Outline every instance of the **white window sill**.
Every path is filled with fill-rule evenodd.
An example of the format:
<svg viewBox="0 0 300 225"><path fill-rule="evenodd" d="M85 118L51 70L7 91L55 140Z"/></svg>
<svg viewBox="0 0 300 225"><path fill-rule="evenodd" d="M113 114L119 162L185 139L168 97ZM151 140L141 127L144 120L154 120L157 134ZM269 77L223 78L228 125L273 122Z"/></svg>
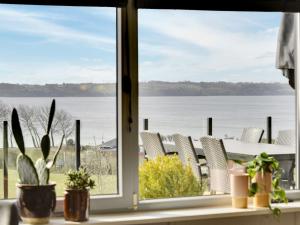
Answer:
<svg viewBox="0 0 300 225"><path fill-rule="evenodd" d="M195 208L183 209L163 210L141 211L118 213L114 213L95 215L91 215L89 221L83 223L81 224L94 225L118 225L141 224L159 223L166 222L175 222L208 219L224 218L257 215L266 215L271 213L268 208L255 209L251 207L247 209L235 209L228 206L223 206L221 207L207 207ZM282 213L289 213L300 212L300 201L285 204L277 204L275 205L282 209ZM74 224L78 224L73 222L67 222L62 218L51 218L51 225Z"/></svg>

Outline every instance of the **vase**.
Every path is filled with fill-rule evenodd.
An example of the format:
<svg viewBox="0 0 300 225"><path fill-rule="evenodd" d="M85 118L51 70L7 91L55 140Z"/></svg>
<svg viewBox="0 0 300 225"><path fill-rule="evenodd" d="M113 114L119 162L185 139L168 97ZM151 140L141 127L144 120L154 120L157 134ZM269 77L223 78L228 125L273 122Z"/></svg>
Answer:
<svg viewBox="0 0 300 225"><path fill-rule="evenodd" d="M55 184L43 185L37 185L17 184L17 206L23 223L28 224L45 224L49 223L49 219L51 215L55 208L56 204Z"/></svg>
<svg viewBox="0 0 300 225"><path fill-rule="evenodd" d="M255 177L255 181L257 184L258 188L257 192L254 197L253 201L254 207L258 208L263 207L268 207L270 203L270 195L272 188L272 173L266 172L264 173L258 172Z"/></svg>
<svg viewBox="0 0 300 225"><path fill-rule="evenodd" d="M66 189L64 195L64 216L65 220L69 221L80 222L87 221L89 216L89 209L90 201L89 190L87 189L82 190Z"/></svg>
<svg viewBox="0 0 300 225"><path fill-rule="evenodd" d="M249 175L245 173L238 173L234 174L235 173L231 174L230 175L231 195L232 201L232 207L237 208L247 208L248 206L248 195L249 179Z"/></svg>

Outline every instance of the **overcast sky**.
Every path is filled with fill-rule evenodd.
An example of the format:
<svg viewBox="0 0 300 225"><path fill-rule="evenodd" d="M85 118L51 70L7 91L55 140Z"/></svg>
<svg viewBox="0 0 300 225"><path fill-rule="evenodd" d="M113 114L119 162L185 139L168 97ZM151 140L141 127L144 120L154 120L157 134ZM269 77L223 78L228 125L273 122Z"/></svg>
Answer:
<svg viewBox="0 0 300 225"><path fill-rule="evenodd" d="M157 80L170 81L182 81L186 80L195 81L266 82L288 82L275 67L275 58L277 34L281 17L281 13L256 13L218 12L159 10L139 10L139 68L141 81ZM86 8L64 7L0 5L0 82L37 84L52 83L107 82L115 82L116 64L115 60L116 56L115 8Z"/></svg>

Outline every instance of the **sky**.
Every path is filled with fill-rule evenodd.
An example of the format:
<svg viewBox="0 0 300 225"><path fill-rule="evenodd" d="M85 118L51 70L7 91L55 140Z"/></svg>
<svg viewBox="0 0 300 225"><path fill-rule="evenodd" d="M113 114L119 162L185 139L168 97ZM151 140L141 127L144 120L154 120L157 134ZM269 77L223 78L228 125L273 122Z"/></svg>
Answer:
<svg viewBox="0 0 300 225"><path fill-rule="evenodd" d="M287 83L287 81L275 67L275 60L277 36L281 17L281 13L227 12L168 10L139 10L139 77L140 81L160 80L165 81L196 81L261 82L278 82ZM116 12L114 8L63 7L10 5L0 4L0 82L30 84L61 83L90 83L116 82Z"/></svg>

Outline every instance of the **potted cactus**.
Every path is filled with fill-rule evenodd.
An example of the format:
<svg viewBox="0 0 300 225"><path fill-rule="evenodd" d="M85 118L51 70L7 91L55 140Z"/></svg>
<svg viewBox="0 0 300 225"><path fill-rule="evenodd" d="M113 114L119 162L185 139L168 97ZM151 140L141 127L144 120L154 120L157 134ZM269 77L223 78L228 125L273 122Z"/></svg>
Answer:
<svg viewBox="0 0 300 225"><path fill-rule="evenodd" d="M50 146L50 141L49 134L54 116L55 112L55 100L53 100L51 106L48 120L47 133L42 137L40 145L42 153L42 157L40 158L34 163L30 157L26 153L22 130L20 124L17 110L14 107L12 114L12 129L15 140L21 153L17 156L17 170L19 177L19 182L17 185L17 206L18 206L20 215L24 223L29 224L47 224L52 211L54 211L56 203L55 183L49 183L50 169L54 165L59 152L62 146L63 137L58 149L55 153L53 158L49 160Z"/></svg>
<svg viewBox="0 0 300 225"><path fill-rule="evenodd" d="M80 222L88 220L89 212L89 204L90 200L89 193L89 189L93 189L95 185L95 181L91 179L91 176L86 169L87 168L80 167L78 171L74 170L70 170L67 174L67 178L65 184L66 185L64 203L64 214L65 220L69 221Z"/></svg>

